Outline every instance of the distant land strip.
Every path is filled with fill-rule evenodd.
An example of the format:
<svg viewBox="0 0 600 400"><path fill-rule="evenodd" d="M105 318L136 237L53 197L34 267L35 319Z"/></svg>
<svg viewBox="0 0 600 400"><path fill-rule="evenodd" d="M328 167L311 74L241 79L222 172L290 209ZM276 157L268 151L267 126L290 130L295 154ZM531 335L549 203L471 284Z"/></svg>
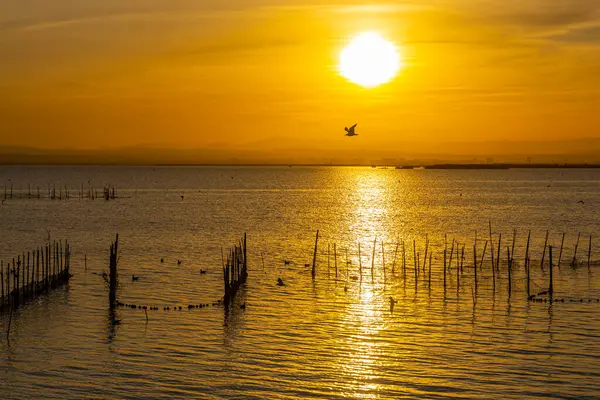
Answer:
<svg viewBox="0 0 600 400"><path fill-rule="evenodd" d="M488 163L450 163L420 164L416 163L404 164L372 164L326 163L294 163L290 164L286 163L190 163L186 162L178 163L127 162L79 162L75 161L71 162L22 162L6 161L0 159L0 166L125 166L170 167L365 167L408 170L417 169L444 170L495 170L518 169L600 169L600 163Z"/></svg>

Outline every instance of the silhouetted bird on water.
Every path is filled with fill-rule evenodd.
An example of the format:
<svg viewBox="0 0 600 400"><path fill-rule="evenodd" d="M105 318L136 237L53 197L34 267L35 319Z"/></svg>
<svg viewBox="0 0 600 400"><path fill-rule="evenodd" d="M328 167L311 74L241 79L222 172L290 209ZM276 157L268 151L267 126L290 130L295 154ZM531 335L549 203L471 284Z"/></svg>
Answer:
<svg viewBox="0 0 600 400"><path fill-rule="evenodd" d="M182 200L184 199L184 195L182 195L180 196Z"/></svg>
<svg viewBox="0 0 600 400"><path fill-rule="evenodd" d="M246 308L246 304L245 302L239 306L240 308L241 309L245 310Z"/></svg>
<svg viewBox="0 0 600 400"><path fill-rule="evenodd" d="M284 265L288 265L292 262L291 261L287 260L284 260Z"/></svg>
<svg viewBox="0 0 600 400"><path fill-rule="evenodd" d="M277 285L279 286L283 286L285 285L282 279L280 278L278 278Z"/></svg>
<svg viewBox="0 0 600 400"><path fill-rule="evenodd" d="M584 204L584 201L582 200L580 200L576 203L579 203Z"/></svg>
<svg viewBox="0 0 600 400"><path fill-rule="evenodd" d="M182 261L180 260L178 260L177 263L179 265L181 265Z"/></svg>
<svg viewBox="0 0 600 400"><path fill-rule="evenodd" d="M207 271L202 269L200 269L200 274L206 274Z"/></svg>
<svg viewBox="0 0 600 400"><path fill-rule="evenodd" d="M393 312L394 307L397 302L398 301L394 299L394 298L390 296L389 298L390 304L390 312Z"/></svg>
<svg viewBox="0 0 600 400"><path fill-rule="evenodd" d="M164 258L161 258L160 261L162 263L164 263Z"/></svg>
<svg viewBox="0 0 600 400"><path fill-rule="evenodd" d="M350 137L359 135L355 133L355 129L357 125L356 123L349 128L345 127L345 131L348 133L344 136L348 136Z"/></svg>
<svg viewBox="0 0 600 400"><path fill-rule="evenodd" d="M132 281L137 281L139 280L139 276L132 275Z"/></svg>

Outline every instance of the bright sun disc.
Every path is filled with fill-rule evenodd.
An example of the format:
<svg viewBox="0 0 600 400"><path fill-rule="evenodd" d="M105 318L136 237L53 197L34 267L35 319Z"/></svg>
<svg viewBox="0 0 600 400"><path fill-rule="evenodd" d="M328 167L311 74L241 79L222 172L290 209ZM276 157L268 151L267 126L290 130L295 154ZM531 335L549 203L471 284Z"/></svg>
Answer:
<svg viewBox="0 0 600 400"><path fill-rule="evenodd" d="M393 79L397 74L401 67L401 63L400 56L394 44L374 32L365 32L358 35L344 48L340 54L338 67L341 75L350 81L363 87L370 88L386 83Z"/></svg>

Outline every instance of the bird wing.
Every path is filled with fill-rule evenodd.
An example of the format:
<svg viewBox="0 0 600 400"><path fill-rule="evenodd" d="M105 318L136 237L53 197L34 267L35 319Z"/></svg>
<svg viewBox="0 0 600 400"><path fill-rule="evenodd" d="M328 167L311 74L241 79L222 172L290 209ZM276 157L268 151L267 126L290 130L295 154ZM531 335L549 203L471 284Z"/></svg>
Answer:
<svg viewBox="0 0 600 400"><path fill-rule="evenodd" d="M357 125L358 124L355 124L351 126L350 129L350 130L354 130Z"/></svg>

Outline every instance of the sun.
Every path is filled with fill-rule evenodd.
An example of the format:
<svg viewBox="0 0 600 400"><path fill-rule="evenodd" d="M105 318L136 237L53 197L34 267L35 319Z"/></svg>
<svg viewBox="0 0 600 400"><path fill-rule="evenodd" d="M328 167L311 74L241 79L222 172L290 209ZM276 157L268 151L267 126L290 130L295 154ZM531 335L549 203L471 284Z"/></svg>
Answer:
<svg viewBox="0 0 600 400"><path fill-rule="evenodd" d="M341 75L348 80L356 84L366 88L372 88L381 85L390 81L397 75L402 66L401 58L395 45L375 32L363 32L354 37L351 41L340 53L338 69Z"/></svg>

